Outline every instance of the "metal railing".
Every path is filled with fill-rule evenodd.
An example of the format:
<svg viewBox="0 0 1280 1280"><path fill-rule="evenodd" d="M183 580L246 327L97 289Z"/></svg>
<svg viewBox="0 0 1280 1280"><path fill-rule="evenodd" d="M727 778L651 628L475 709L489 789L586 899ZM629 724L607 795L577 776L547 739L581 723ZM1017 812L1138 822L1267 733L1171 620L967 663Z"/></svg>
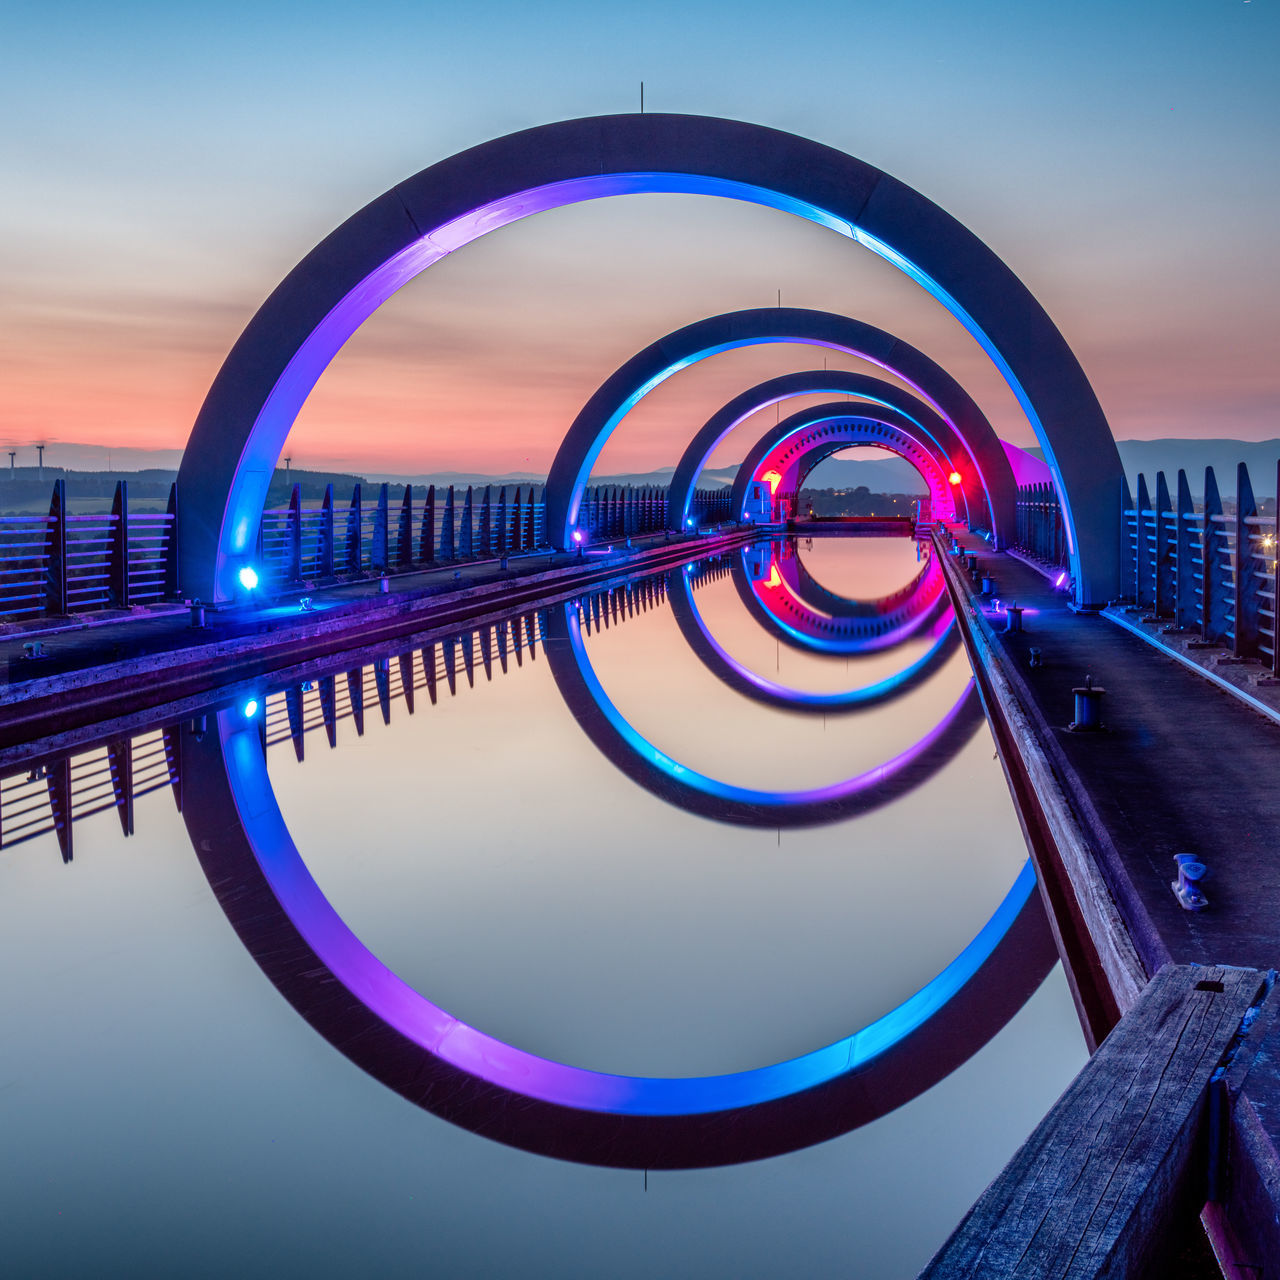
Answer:
<svg viewBox="0 0 1280 1280"><path fill-rule="evenodd" d="M263 510L257 538L257 566L262 589L267 596L308 584L412 570L440 564L500 558L549 548L543 491L537 486L489 486L466 489L402 486L393 502L391 486L356 484L346 507L336 508L331 484L318 506L303 506L300 485L293 485L288 506ZM48 515L0 516L0 623L182 599L178 563L180 520L175 485L164 512L130 513L127 481L118 481L111 512L77 515L68 508L65 479L55 480ZM668 495L665 488L612 486L587 488L580 509L579 526L591 542L659 532L667 527ZM728 520L730 490L696 490L691 510L696 524Z"/></svg>
<svg viewBox="0 0 1280 1280"><path fill-rule="evenodd" d="M355 667L295 682L262 698L261 729L264 745L270 749L289 742L298 761L304 760L306 736L322 731L331 747L337 746L337 723L350 719L358 735L365 732L366 710L378 709L382 723L390 724L392 704L400 701L411 715L415 709L415 693L425 690L432 705L447 690L450 695L536 659L546 639L546 610L536 609ZM169 786L180 809L182 802L182 758L180 725L169 724L30 764L15 764L0 775L0 849L7 849L53 833L64 862L74 859L73 826L80 820L115 809L125 836L134 834L134 800ZM581 627L589 636L666 604L668 575L667 571L594 591L575 602ZM696 589L729 574L728 557L700 562L687 578Z"/></svg>
<svg viewBox="0 0 1280 1280"><path fill-rule="evenodd" d="M110 513L75 515L68 508L65 481L59 478L54 484L48 515L0 516L0 621L20 620L44 614L60 615L107 608L127 608L178 595L176 487L172 486L166 512L130 513L127 482L118 481Z"/></svg>
<svg viewBox="0 0 1280 1280"><path fill-rule="evenodd" d="M1068 563L1068 548L1060 506L1053 484L1043 483L1018 487L1016 502L1015 549L1047 566L1065 568Z"/></svg>
<svg viewBox="0 0 1280 1280"><path fill-rule="evenodd" d="M1167 619L1173 629L1199 631L1202 644L1230 648L1236 658L1263 660L1280 675L1280 647L1276 643L1277 593L1277 518L1260 514L1246 464L1238 464L1235 510L1225 511L1212 466L1205 469L1203 502L1197 510L1184 470L1177 473L1175 502L1163 472L1157 474L1153 502L1145 477L1139 474L1136 501L1125 481L1122 498L1121 537L1123 600L1150 611L1152 619Z"/></svg>

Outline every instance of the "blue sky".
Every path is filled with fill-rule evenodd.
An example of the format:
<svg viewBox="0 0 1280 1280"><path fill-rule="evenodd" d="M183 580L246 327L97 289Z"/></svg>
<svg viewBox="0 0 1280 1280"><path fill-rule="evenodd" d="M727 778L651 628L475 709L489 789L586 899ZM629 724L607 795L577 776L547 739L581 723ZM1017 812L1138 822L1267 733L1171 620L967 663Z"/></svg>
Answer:
<svg viewBox="0 0 1280 1280"><path fill-rule="evenodd" d="M1275 211L1280 201L1280 23L1271 0L1169 4L799 3L784 5L216 5L8 5L0 44L3 198L0 202L0 433L9 443L89 441L179 448L220 361L259 302L320 237L395 181L467 145L556 118L636 109L643 78L648 109L738 117L798 132L851 152L915 186L969 225L1022 276L1063 330L1088 370L1118 437L1198 434L1263 438L1280 434ZM637 197L551 213L502 231L429 272L372 319L321 381L289 444L300 460L368 469L544 465L575 409L620 361L667 330L722 309L783 301L856 313L921 345L969 385L1007 439L1030 444L1028 427L975 343L913 285L833 237L780 215L694 198ZM782 347L684 373L625 423L600 465L616 469L672 463L688 433L750 379L812 364L813 354Z"/></svg>

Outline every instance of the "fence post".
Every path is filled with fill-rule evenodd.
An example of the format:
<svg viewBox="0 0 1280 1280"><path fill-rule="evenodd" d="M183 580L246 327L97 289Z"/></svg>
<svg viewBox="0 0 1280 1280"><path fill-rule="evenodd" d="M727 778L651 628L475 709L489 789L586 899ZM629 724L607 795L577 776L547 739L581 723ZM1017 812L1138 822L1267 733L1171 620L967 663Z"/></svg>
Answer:
<svg viewBox="0 0 1280 1280"><path fill-rule="evenodd" d="M398 568L407 569L413 565L413 548L412 527L413 523L412 500L412 484L405 484L398 522L396 550L396 564Z"/></svg>
<svg viewBox="0 0 1280 1280"><path fill-rule="evenodd" d="M180 599L179 558L179 547L180 531L176 482L171 485L166 511L168 518L166 522L167 533L164 556L164 592L167 599Z"/></svg>
<svg viewBox="0 0 1280 1280"><path fill-rule="evenodd" d="M509 549L508 513L506 495L506 486L501 486L499 494L497 513L497 543L496 550L499 555L505 555Z"/></svg>
<svg viewBox="0 0 1280 1280"><path fill-rule="evenodd" d="M112 530L108 577L109 592L112 604L117 608L129 608L128 503L127 481L119 480L116 486L112 507Z"/></svg>
<svg viewBox="0 0 1280 1280"><path fill-rule="evenodd" d="M1169 616L1172 610L1174 584L1173 579L1174 570L1171 543L1172 506L1165 473L1161 471L1156 475L1155 554L1154 610L1156 618Z"/></svg>
<svg viewBox="0 0 1280 1280"><path fill-rule="evenodd" d="M333 578L334 573L334 491L332 483L327 483L322 502L320 527L318 543L318 576L323 579Z"/></svg>
<svg viewBox="0 0 1280 1280"><path fill-rule="evenodd" d="M1130 520L1134 504L1127 477L1122 477L1121 512L1119 535L1120 540L1121 582L1121 599L1129 599L1135 571L1134 547L1130 531Z"/></svg>
<svg viewBox="0 0 1280 1280"><path fill-rule="evenodd" d="M1185 470L1179 469L1177 481L1178 492L1175 531L1175 584L1174 625L1179 629L1190 628L1195 618L1195 554L1196 540L1193 536L1194 508Z"/></svg>
<svg viewBox="0 0 1280 1280"><path fill-rule="evenodd" d="M302 538L301 533L301 508L300 483L295 483L291 490L288 514L288 551L289 557L288 582L298 583L302 580L301 555Z"/></svg>
<svg viewBox="0 0 1280 1280"><path fill-rule="evenodd" d="M1227 638L1226 606L1231 597L1230 568L1221 551L1220 532L1222 505L1213 468L1209 465L1205 471L1205 497L1204 526L1202 534L1203 586L1202 639L1207 642L1220 643Z"/></svg>
<svg viewBox="0 0 1280 1280"><path fill-rule="evenodd" d="M362 544L363 540L362 485L358 481L353 487L352 496L347 516L345 557L346 571L351 574L358 574L362 572L363 565Z"/></svg>
<svg viewBox="0 0 1280 1280"><path fill-rule="evenodd" d="M473 496L472 487L468 486L464 499L459 536L458 555L460 559L468 560L474 558L473 521Z"/></svg>
<svg viewBox="0 0 1280 1280"><path fill-rule="evenodd" d="M486 484L481 501L479 516L479 557L487 557L492 555L493 549L491 499L491 486Z"/></svg>
<svg viewBox="0 0 1280 1280"><path fill-rule="evenodd" d="M522 489L517 486L513 504L513 518L512 523L513 541L512 550L518 554L525 550L524 533L524 514L522 500Z"/></svg>
<svg viewBox="0 0 1280 1280"><path fill-rule="evenodd" d="M46 534L46 570L45 613L53 615L62 615L67 613L67 564L65 479L59 479L54 482L49 511L49 521Z"/></svg>
<svg viewBox="0 0 1280 1280"><path fill-rule="evenodd" d="M1135 602L1140 606L1152 603L1153 567L1148 532L1148 513L1152 506L1145 476L1140 472L1137 479L1137 534L1135 550Z"/></svg>
<svg viewBox="0 0 1280 1280"><path fill-rule="evenodd" d="M1249 521L1258 514L1247 466L1243 461L1237 465L1236 533L1234 561L1235 591L1233 654L1237 657L1256 657L1259 643L1260 603L1258 579L1255 575L1255 555L1253 547L1253 528Z"/></svg>
<svg viewBox="0 0 1280 1280"><path fill-rule="evenodd" d="M375 570L385 572L388 566L388 484L385 482L380 485L370 552L370 567Z"/></svg>
<svg viewBox="0 0 1280 1280"><path fill-rule="evenodd" d="M447 561L456 560L455 527L455 499L454 488L451 484L447 489L444 506L440 539L440 559Z"/></svg>
<svg viewBox="0 0 1280 1280"><path fill-rule="evenodd" d="M423 510L419 544L419 561L423 564L431 564L435 562L435 491L434 484L429 484Z"/></svg>

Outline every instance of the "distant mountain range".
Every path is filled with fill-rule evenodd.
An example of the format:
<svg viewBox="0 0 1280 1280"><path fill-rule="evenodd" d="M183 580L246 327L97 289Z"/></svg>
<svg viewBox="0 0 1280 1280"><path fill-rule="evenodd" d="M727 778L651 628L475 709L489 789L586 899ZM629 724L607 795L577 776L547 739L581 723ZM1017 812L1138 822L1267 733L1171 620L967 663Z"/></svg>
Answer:
<svg viewBox="0 0 1280 1280"><path fill-rule="evenodd" d="M1186 469L1193 494L1202 493L1205 466L1213 466L1223 496L1234 496L1237 463L1247 463L1256 497L1275 497L1277 461L1280 457L1280 438L1258 442L1232 439L1169 438L1119 441L1118 446L1124 468L1133 486L1139 472L1145 473L1152 487L1157 470L1164 470L1172 491L1178 469ZM175 471L181 459L181 450L113 449L95 445L56 443L46 448L46 472L57 469L128 474L151 469ZM873 492L903 493L920 491L921 484L913 468L903 461L892 457L881 460L829 459L814 478L821 487L855 488L862 484ZM544 483L545 476L515 471L499 474L474 472L400 473L368 473L369 482L463 487L489 485L510 487ZM646 486L669 484L673 468L594 477L598 484ZM701 483L708 487L731 484L735 467L722 467L704 471ZM34 449L19 449L19 473L35 464ZM1040 449L1028 450L1039 457Z"/></svg>

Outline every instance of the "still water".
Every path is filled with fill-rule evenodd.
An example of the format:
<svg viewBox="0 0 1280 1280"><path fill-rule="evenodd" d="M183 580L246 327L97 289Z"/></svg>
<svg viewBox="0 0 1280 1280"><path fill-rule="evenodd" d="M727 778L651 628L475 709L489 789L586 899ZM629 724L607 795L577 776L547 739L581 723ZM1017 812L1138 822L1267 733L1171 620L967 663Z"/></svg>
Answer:
<svg viewBox="0 0 1280 1280"><path fill-rule="evenodd" d="M973 707L970 673L928 558L908 539L824 539L761 547L631 582L462 635L316 666L280 690L236 690L162 735L159 722L133 742L134 834L124 837L105 747L71 759L74 860L64 865L50 801L57 764L7 777L0 789L0 938L6 1035L0 1044L1 1254L12 1275L643 1276L914 1275L1086 1060L1062 971L997 948L978 976L995 998L918 1013L912 1036L868 1063L860 1092L829 1092L798 1128L772 1095L756 1110L757 1136L715 1122L679 1128L665 1163L714 1167L642 1169L637 1147L587 1131L570 1161L545 1154L518 1098L457 1108L465 1081L411 1103L375 1019L335 1021L334 1004L378 1005L377 981L359 999L289 957L295 933L274 902L209 851L275 806L312 892L374 958L430 1003L496 1043L474 1066L482 1079L532 1054L595 1079L635 1078L629 1097L668 1077L726 1077L799 1061L868 1027L896 1027L902 1005L948 970L1007 900L1027 857L990 736ZM267 763L265 793L228 803L200 772L224 729Z"/></svg>

